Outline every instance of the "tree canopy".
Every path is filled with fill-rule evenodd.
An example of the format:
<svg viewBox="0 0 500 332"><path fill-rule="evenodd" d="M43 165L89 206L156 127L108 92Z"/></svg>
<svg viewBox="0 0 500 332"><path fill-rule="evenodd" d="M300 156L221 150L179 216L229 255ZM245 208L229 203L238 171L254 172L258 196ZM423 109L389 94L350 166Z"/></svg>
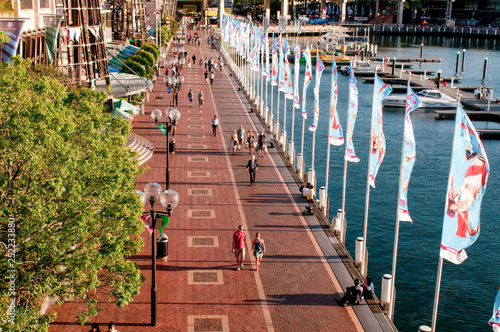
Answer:
<svg viewBox="0 0 500 332"><path fill-rule="evenodd" d="M0 262L0 275L3 280L15 274L15 282L0 282L0 325L4 331L46 331L55 314L40 315L40 307L45 298L76 299L87 303L74 319L82 323L98 312L97 301L113 301L120 307L128 304L139 291L143 279L137 265L126 258L141 251L143 242L139 234L145 229L139 219L143 209L134 188L134 180L141 171L136 153L124 147L131 127L125 120L115 119L103 112L103 104L107 98L105 94L83 88L69 90L55 78L44 75L46 69L38 70L27 60L13 58L12 63L0 63L0 242L0 252L4 257ZM13 302L15 306L15 320L9 314Z"/></svg>

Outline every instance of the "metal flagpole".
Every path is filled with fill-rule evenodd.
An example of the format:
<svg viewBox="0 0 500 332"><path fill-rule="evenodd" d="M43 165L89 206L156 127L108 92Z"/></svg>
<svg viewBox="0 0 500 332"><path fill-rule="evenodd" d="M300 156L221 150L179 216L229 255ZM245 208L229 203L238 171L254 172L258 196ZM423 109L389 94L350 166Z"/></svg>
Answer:
<svg viewBox="0 0 500 332"><path fill-rule="evenodd" d="M393 258L391 275L392 277L390 299L388 315L390 319L393 319L393 315L395 296L395 292L396 268L398 251L399 233L400 228L399 207L399 199L400 201L404 172L404 168L403 170L405 154L404 150L405 146L405 135L407 122L405 119L403 130L403 137L401 154L400 167L400 173L399 180L397 206L396 215L395 234L394 241ZM408 89L410 86L410 78L408 81ZM405 109L405 111L405 118L407 115Z"/></svg>
<svg viewBox="0 0 500 332"><path fill-rule="evenodd" d="M282 57L280 55L284 52L282 51L282 47L280 44L280 51L278 55L278 73L277 77L278 85L278 90L277 101L278 99L277 108L277 119L276 119L278 126L277 130L275 129L277 133L277 137L276 137L279 143L280 132L279 123L279 119L280 111L279 113L280 103L280 88L279 90L280 83L280 79L281 61ZM280 35L279 39L282 44L282 39L281 26L280 29Z"/></svg>
<svg viewBox="0 0 500 332"><path fill-rule="evenodd" d="M431 331L435 331L437 321L437 316L439 301L441 282L442 276L443 262L443 258L440 254L439 259L437 278L435 291L435 295L433 309L432 320ZM453 159L453 145L452 143L452 148L450 160L449 173L450 175L452 164L451 166L451 162ZM457 105L460 105L461 94L458 95ZM453 142L455 142L455 134L454 132L453 138Z"/></svg>
<svg viewBox="0 0 500 332"><path fill-rule="evenodd" d="M346 137L345 145L344 158L343 182L342 201L342 222L345 217L345 209L346 193L347 171L348 162L346 158L347 151L348 147L348 137ZM349 126L349 106L348 104L347 111L347 126L346 130L348 130ZM348 94L348 101L350 101L351 95L351 90L349 87ZM343 237L342 235L341 240L343 240L344 236ZM342 232L343 234L343 229Z"/></svg>
<svg viewBox="0 0 500 332"><path fill-rule="evenodd" d="M305 119L303 116L302 123L302 129L301 146L301 154L303 160L304 158L304 144L305 126ZM306 44L306 49L308 46L308 44ZM303 169L302 171L304 171Z"/></svg>
<svg viewBox="0 0 500 332"><path fill-rule="evenodd" d="M367 182L366 194L365 205L364 224L363 237L363 246L361 270L361 274L366 277L367 271L366 261L367 251L367 244L366 246L367 239L368 217L369 210L370 188L370 178L371 158L370 158L373 147L373 131L371 128L373 128L373 115L370 130L370 139L368 159ZM376 91L375 90L375 83L374 88L373 94L375 95Z"/></svg>

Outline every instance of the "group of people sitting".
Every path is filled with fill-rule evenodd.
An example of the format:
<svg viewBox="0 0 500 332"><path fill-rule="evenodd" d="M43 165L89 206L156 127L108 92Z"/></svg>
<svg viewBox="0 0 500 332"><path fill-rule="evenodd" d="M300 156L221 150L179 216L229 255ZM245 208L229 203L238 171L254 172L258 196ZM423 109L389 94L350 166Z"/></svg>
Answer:
<svg viewBox="0 0 500 332"><path fill-rule="evenodd" d="M363 282L359 284L359 278L354 280L355 285L346 288L345 295L339 300L337 300L339 306L346 306L358 304L364 299L372 299L374 292L374 285L372 281L370 276L367 276Z"/></svg>

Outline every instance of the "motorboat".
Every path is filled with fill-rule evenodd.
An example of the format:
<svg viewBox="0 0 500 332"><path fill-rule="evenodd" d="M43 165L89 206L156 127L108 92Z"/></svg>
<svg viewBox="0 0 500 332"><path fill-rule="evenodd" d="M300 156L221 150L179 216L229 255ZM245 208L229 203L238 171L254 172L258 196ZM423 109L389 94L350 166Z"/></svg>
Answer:
<svg viewBox="0 0 500 332"><path fill-rule="evenodd" d="M457 99L449 96L445 94L438 90L423 90L416 93L422 104L420 108L439 109L451 109L457 107ZM383 106L391 107L406 108L406 94L391 94L382 101Z"/></svg>
<svg viewBox="0 0 500 332"><path fill-rule="evenodd" d="M333 63L333 59L335 59L336 63L344 63L348 62L352 59L351 58L343 53L337 52L336 51L334 55L332 51L324 51L326 52L321 52L321 53L320 57L324 64L331 64Z"/></svg>
<svg viewBox="0 0 500 332"><path fill-rule="evenodd" d="M356 60L352 62L352 69L355 75L358 76L374 76L378 68L378 67L374 66L370 63L366 61L362 61ZM340 72L344 75L349 75L350 67L351 66L342 66L340 70Z"/></svg>

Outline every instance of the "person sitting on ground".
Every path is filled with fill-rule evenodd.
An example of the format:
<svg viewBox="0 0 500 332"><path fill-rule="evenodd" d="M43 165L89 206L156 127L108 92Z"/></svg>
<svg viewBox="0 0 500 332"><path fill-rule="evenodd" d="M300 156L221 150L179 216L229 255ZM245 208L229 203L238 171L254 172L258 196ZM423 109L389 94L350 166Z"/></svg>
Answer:
<svg viewBox="0 0 500 332"><path fill-rule="evenodd" d="M339 300L337 300L339 306L353 305L357 303L359 282L359 279L355 279L354 282L354 286L347 287L344 296Z"/></svg>
<svg viewBox="0 0 500 332"><path fill-rule="evenodd" d="M310 185L310 183L307 183L307 184L300 187L299 190L302 194L305 199L307 196L308 185L309 187Z"/></svg>
<svg viewBox="0 0 500 332"><path fill-rule="evenodd" d="M359 298L357 303L366 298L367 299L371 299L373 298L374 290L374 285L372 281L370 276L367 276L364 281L360 284L359 285L358 294Z"/></svg>
<svg viewBox="0 0 500 332"><path fill-rule="evenodd" d="M312 184L308 184L307 189L307 195L306 197L307 201L311 201L316 202L315 192L314 190L314 186Z"/></svg>

